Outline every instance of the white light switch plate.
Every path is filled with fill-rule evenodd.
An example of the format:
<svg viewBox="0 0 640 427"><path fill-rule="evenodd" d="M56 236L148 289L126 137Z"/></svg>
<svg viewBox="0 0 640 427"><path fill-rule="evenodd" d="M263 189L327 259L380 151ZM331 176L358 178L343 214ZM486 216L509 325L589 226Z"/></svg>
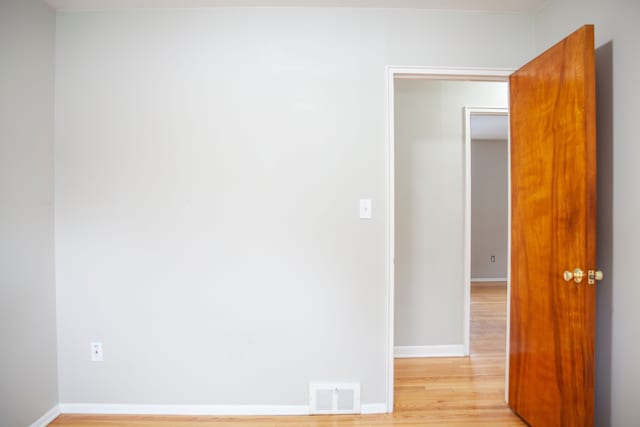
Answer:
<svg viewBox="0 0 640 427"><path fill-rule="evenodd" d="M102 343L98 342L93 342L90 344L91 348L91 360L95 362L101 362L104 360Z"/></svg>
<svg viewBox="0 0 640 427"><path fill-rule="evenodd" d="M371 199L360 199L360 219L371 219L372 217L372 203Z"/></svg>

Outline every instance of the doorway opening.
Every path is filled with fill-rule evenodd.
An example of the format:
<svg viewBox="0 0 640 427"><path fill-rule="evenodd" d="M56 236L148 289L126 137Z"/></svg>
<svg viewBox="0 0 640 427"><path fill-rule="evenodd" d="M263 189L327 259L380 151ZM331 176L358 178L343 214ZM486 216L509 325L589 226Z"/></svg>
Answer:
<svg viewBox="0 0 640 427"><path fill-rule="evenodd" d="M495 111L477 109L477 113L506 115L508 76L513 70L405 68L390 67L388 71L389 153L389 296L387 382L389 413L394 407L395 357L464 356L470 353L469 339L471 292L471 259L466 249L471 244L470 193L466 196L471 178L467 156L471 151L471 146L464 143L466 136L470 134L466 128L465 114L472 114L474 108L463 108L470 105L492 105ZM447 145L443 134L420 139L418 143L406 145L402 141L408 131L403 125L403 107L398 104L398 91L411 87L411 82L443 83L479 83L501 83L505 96L502 103L484 102L480 100L462 102L457 108L457 115L453 119L459 133L458 145ZM440 283L440 290L452 291L441 300L431 297L432 307L422 311L409 329L403 327L412 324L411 312L398 307L409 300L418 301L411 293L417 289L413 284L409 284L409 292L404 292L401 287L417 277L420 283ZM430 231L444 234L439 238L432 234L429 243L421 247L427 251L412 258L405 250L410 247L420 247L421 243L414 239L407 243L404 239L412 233L407 228L406 213L399 213L396 205L408 203L416 209L408 215L413 225L436 224ZM431 113L441 124L450 120L445 115L447 96L452 94L451 88L442 88L436 97L441 104L432 108L412 109L411 115L422 117ZM420 201L415 198L415 188L399 186L408 178L416 178L424 183L427 178L434 183L434 195ZM506 390L506 351L501 358L502 369L498 376L500 382ZM438 177L431 174L458 168L457 178ZM422 272L411 271L407 274L406 265L408 261L421 268L428 264ZM424 149L427 145L446 154L442 159L434 157L434 153ZM453 253L457 254L457 263L450 264L441 256ZM418 161L422 157L431 158L430 168L422 167ZM415 324L425 326L434 334L429 335L417 330ZM421 334L423 341L412 345L410 338ZM442 206L455 206L459 208L454 215ZM447 233L447 227L457 226L457 233ZM451 310L447 304L458 300L457 306ZM446 247L439 247L433 243L438 242ZM508 266L508 248L505 262ZM435 214L436 218L424 218Z"/></svg>
<svg viewBox="0 0 640 427"><path fill-rule="evenodd" d="M508 271L509 225L508 108L464 107L465 136L465 227L465 355L505 353L506 333L506 306Z"/></svg>
<svg viewBox="0 0 640 427"><path fill-rule="evenodd" d="M594 357L596 280L603 275L596 270L596 130L594 25L585 25L538 56L509 76L509 103L511 122L509 148L509 241L513 242L507 253L508 277L507 292L507 339L502 379L504 385L501 406L530 424L549 425L561 418L565 425L592 425L594 416ZM388 76L389 100L389 258L388 355L389 407L393 401L393 352L398 334L393 322L401 319L394 304L399 284L396 271L401 265L397 234L396 201L398 169L395 158L398 128L394 86L404 78L429 78L443 80L506 81L508 72L460 69L451 71L410 68L390 68ZM422 385L405 383L407 389L428 389L434 384L429 375L440 371L436 368L422 374ZM438 413L446 410L458 384L451 384L448 390L453 393L438 396ZM486 391L478 387L483 381L472 381L465 386L475 391L475 397L485 395ZM450 327L450 318L434 320L429 326L434 329ZM441 179L441 185L456 189L455 181ZM449 168L451 163L432 162L434 168ZM423 399L423 394L409 401L410 409ZM472 408L486 408L474 398ZM464 284L451 282L447 284L459 289ZM432 200L432 209L439 209L438 200ZM466 366L474 376L476 366ZM419 262L431 261L428 257L419 257ZM452 312L456 322L460 313ZM495 408L496 398L490 404Z"/></svg>

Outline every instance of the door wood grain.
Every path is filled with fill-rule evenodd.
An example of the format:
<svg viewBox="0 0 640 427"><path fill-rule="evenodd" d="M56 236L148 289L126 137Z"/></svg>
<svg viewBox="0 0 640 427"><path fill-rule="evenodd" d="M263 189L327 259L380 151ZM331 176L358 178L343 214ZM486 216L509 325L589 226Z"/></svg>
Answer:
<svg viewBox="0 0 640 427"><path fill-rule="evenodd" d="M586 278L579 284L563 280L563 271L579 268L585 271L595 269L596 241L595 59L594 48L594 26L586 25L524 66L510 77L512 227L509 379L509 406L531 426L593 426L594 391L595 286L587 284Z"/></svg>

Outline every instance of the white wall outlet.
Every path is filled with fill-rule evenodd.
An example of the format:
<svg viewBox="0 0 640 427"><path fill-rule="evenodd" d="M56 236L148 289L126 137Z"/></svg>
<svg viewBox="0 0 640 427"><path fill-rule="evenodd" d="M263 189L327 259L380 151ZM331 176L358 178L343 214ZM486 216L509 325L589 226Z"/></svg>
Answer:
<svg viewBox="0 0 640 427"><path fill-rule="evenodd" d="M371 219L372 217L372 203L371 199L360 199L360 219Z"/></svg>
<svg viewBox="0 0 640 427"><path fill-rule="evenodd" d="M101 362L104 360L103 357L103 348L102 343L98 342L93 342L90 344L91 352L91 360L95 362Z"/></svg>

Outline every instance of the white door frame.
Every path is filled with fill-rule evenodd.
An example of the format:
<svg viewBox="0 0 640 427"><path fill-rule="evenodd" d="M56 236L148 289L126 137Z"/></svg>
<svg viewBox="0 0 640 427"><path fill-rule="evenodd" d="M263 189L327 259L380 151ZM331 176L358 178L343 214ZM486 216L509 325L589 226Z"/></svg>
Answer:
<svg viewBox="0 0 640 427"><path fill-rule="evenodd" d="M470 317L471 289L471 189L472 185L471 178L471 115L484 115L499 116L508 115L508 108L466 107L464 107L464 121L465 125L464 134L464 238L464 326L464 356L470 355L470 335L471 321ZM508 229L510 231L510 221L509 219Z"/></svg>
<svg viewBox="0 0 640 427"><path fill-rule="evenodd" d="M511 69L467 68L441 68L410 66L387 66L387 131L388 151L387 180L388 218L388 240L387 244L388 252L388 284L386 329L387 349L386 359L387 412L393 412L394 400L394 328L395 264L395 137L394 109L395 101L395 93L394 78L413 78L438 80L487 81L498 81L505 82L515 70ZM506 367L505 382L508 375L508 363ZM509 308L507 308L507 326L509 319Z"/></svg>

